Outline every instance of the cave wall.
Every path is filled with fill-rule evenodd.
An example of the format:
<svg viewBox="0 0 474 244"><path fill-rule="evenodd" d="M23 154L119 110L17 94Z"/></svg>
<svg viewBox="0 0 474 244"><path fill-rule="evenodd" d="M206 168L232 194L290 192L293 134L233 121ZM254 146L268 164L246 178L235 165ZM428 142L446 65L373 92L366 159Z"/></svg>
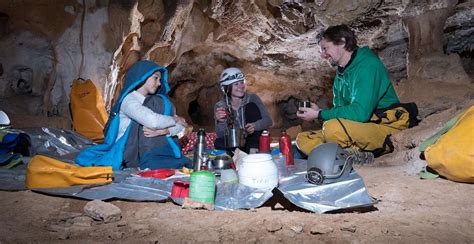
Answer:
<svg viewBox="0 0 474 244"><path fill-rule="evenodd" d="M33 116L62 118L61 126L67 127L69 119L69 92L72 81L79 77L92 80L103 94L108 109L121 89L121 82L126 71L138 59L151 59L170 70L171 97L177 107L178 113L194 125L213 125L212 107L222 95L218 85L218 76L225 67L234 66L241 68L246 75L248 91L257 93L267 106L274 120L275 127L290 127L301 123L294 115L297 100L309 99L324 107L330 106L333 70L319 56L319 46L314 43L316 34L330 25L345 23L353 27L359 38L359 44L368 45L376 51L386 65L395 84L404 79L414 82L423 78L435 82L472 83L472 63L474 1L436 0L413 1L349 0L286 1L280 0L242 0L238 1L206 0L155 1L151 0L117 1L96 0L24 1L5 0L0 3L0 108L15 116L26 113ZM440 72L440 67L450 67L447 71Z"/></svg>
<svg viewBox="0 0 474 244"><path fill-rule="evenodd" d="M414 80L419 79L428 79L439 82L460 83L471 83L471 79L464 70L459 54L454 53L446 54L443 46L443 35L446 21L453 13L458 0L447 0L436 3L441 4L442 8L435 8L431 9L426 7L431 5L423 4L423 1L416 2L409 10L404 13L403 20L409 34L410 42L408 53L408 77Z"/></svg>
<svg viewBox="0 0 474 244"><path fill-rule="evenodd" d="M59 117L61 121L59 126L69 127L69 94L72 81L77 78L92 79L101 91L105 80L108 75L112 54L116 48L107 46L106 40L108 36L104 28L108 20L109 9L107 1L82 1L63 0L59 1L1 1L0 10L2 17L2 38L0 38L0 62L3 67L3 73L0 77L0 99L3 108L9 115L14 116L12 120L26 124L24 116Z"/></svg>

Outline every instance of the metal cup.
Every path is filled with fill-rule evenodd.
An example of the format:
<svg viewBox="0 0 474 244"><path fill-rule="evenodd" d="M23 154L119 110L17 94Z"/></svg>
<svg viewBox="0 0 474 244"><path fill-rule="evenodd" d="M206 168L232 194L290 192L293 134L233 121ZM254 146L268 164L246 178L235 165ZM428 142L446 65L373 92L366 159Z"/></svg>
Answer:
<svg viewBox="0 0 474 244"><path fill-rule="evenodd" d="M300 108L304 107L305 108L310 108L311 106L310 101L301 101L298 103L298 107Z"/></svg>
<svg viewBox="0 0 474 244"><path fill-rule="evenodd" d="M225 142L225 147L228 148L233 148L240 147L246 144L245 143L245 142L243 130L239 128L227 128L224 138Z"/></svg>

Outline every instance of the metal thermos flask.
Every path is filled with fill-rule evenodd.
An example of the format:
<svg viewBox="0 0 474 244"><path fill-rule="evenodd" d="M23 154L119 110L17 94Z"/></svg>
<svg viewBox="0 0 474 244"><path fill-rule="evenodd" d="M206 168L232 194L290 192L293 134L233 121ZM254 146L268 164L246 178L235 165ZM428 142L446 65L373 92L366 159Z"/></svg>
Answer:
<svg viewBox="0 0 474 244"><path fill-rule="evenodd" d="M259 141L259 147L258 152L263 153L269 153L270 151L270 145L271 139L267 130L264 130L260 136Z"/></svg>
<svg viewBox="0 0 474 244"><path fill-rule="evenodd" d="M279 144L280 152L285 156L286 160L286 165L293 165L294 163L294 159L292 151L292 145L290 136L287 134L285 130L282 130L281 132L281 136L279 140Z"/></svg>
<svg viewBox="0 0 474 244"><path fill-rule="evenodd" d="M204 154L207 147L205 137L205 130L201 127L197 133L197 142L194 148L193 161L193 169L196 173L196 171L200 171L202 166L203 166L203 154Z"/></svg>

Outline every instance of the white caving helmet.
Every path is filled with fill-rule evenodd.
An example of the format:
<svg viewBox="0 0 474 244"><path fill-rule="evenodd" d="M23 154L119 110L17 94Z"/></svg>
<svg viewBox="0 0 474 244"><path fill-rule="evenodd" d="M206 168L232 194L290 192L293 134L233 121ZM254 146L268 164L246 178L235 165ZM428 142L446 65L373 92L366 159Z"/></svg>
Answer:
<svg viewBox="0 0 474 244"><path fill-rule="evenodd" d="M9 128L10 126L10 120L6 113L4 111L0 110L0 129L5 128Z"/></svg>
<svg viewBox="0 0 474 244"><path fill-rule="evenodd" d="M307 171L306 178L310 183L318 185L337 182L340 181L347 180L352 169L352 161L349 153L345 150L335 143L323 143L312 150L308 157L307 164Z"/></svg>
<svg viewBox="0 0 474 244"><path fill-rule="evenodd" d="M223 70L220 76L219 80L221 89L225 86L231 85L233 83L241 81L245 81L245 77L241 70L237 68L231 67L232 68L227 68Z"/></svg>

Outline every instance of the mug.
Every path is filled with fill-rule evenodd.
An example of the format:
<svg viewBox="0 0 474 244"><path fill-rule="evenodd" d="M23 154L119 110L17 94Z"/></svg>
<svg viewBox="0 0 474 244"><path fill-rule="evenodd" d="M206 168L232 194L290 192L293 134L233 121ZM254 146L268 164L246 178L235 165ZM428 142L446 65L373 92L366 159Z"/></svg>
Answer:
<svg viewBox="0 0 474 244"><path fill-rule="evenodd" d="M311 105L310 101L300 101L298 104L298 108L304 107L305 108L310 108L311 106Z"/></svg>
<svg viewBox="0 0 474 244"><path fill-rule="evenodd" d="M229 116L230 115L230 111L224 107L220 107L215 110L217 111L221 111L225 112L226 116Z"/></svg>
<svg viewBox="0 0 474 244"><path fill-rule="evenodd" d="M188 182L177 180L173 182L173 184L171 193L171 197L178 198L183 198L188 197L189 193L189 191L190 183Z"/></svg>

